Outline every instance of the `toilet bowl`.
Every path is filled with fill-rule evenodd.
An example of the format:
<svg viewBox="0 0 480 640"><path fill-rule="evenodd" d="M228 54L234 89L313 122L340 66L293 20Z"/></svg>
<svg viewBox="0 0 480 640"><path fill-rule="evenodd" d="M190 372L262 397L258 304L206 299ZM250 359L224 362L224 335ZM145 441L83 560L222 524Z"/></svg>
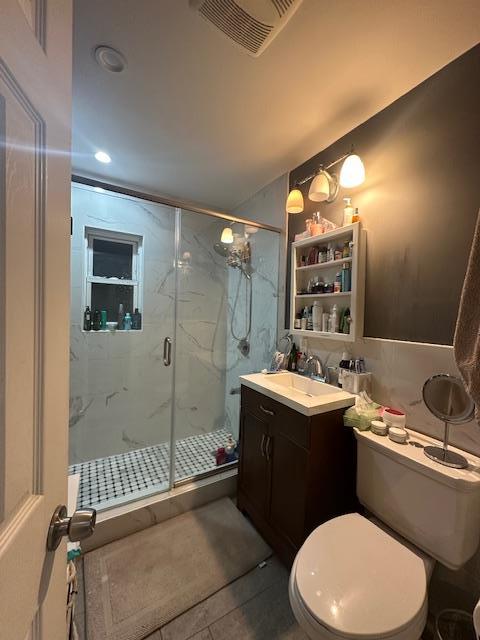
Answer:
<svg viewBox="0 0 480 640"><path fill-rule="evenodd" d="M329 521L317 528L307 539L297 555L290 575L289 590L290 601L295 617L305 632L312 640L319 639L331 640L360 639L419 640L425 626L428 606L427 587L433 564L420 551L416 552L385 531L359 514L348 514Z"/></svg>

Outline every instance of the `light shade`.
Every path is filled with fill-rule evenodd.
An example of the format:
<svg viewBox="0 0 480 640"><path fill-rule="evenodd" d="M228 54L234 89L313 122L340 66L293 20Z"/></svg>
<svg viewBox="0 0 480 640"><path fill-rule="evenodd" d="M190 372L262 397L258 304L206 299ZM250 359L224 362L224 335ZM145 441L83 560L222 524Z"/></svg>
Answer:
<svg viewBox="0 0 480 640"><path fill-rule="evenodd" d="M351 188L358 186L364 182L365 178L365 169L361 158L355 154L350 154L345 160L341 168L339 181L342 187Z"/></svg>
<svg viewBox="0 0 480 640"><path fill-rule="evenodd" d="M317 202L321 202L325 201L329 198L330 192L330 187L326 172L320 171L313 179L309 189L308 198L313 201Z"/></svg>
<svg viewBox="0 0 480 640"><path fill-rule="evenodd" d="M286 204L286 212L295 214L303 212L304 208L304 202L302 193L299 189L295 188L295 189L291 190L288 196Z"/></svg>
<svg viewBox="0 0 480 640"><path fill-rule="evenodd" d="M221 242L225 244L232 244L234 240L233 235L232 228L230 227L225 227L222 232L221 237Z"/></svg>

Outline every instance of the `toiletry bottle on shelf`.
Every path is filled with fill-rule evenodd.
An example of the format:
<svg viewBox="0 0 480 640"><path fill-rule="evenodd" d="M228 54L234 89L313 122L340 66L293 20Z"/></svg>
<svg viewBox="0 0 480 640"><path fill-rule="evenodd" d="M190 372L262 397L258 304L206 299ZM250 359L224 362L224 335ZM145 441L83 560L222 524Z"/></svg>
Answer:
<svg viewBox="0 0 480 640"><path fill-rule="evenodd" d="M337 304L334 304L330 316L330 324L329 331L332 333L338 333L339 327L338 322L339 324Z"/></svg>
<svg viewBox="0 0 480 640"><path fill-rule="evenodd" d="M356 210L355 211L352 220L352 222L359 222L360 220L359 210L358 207L354 209Z"/></svg>
<svg viewBox="0 0 480 640"><path fill-rule="evenodd" d="M92 315L89 306L87 306L84 313L84 320L83 327L84 331L91 331L92 327Z"/></svg>
<svg viewBox="0 0 480 640"><path fill-rule="evenodd" d="M329 313L325 312L322 315L322 332L326 333L327 332L329 331Z"/></svg>
<svg viewBox="0 0 480 640"><path fill-rule="evenodd" d="M120 331L124 329L124 316L125 318L124 308L122 303L120 303L119 306L117 320L117 327Z"/></svg>
<svg viewBox="0 0 480 640"><path fill-rule="evenodd" d="M340 332L346 334L350 334L351 316L350 308L346 308L345 311L343 318L343 323L340 327Z"/></svg>
<svg viewBox="0 0 480 640"><path fill-rule="evenodd" d="M307 325L307 330L313 330L313 309L310 305L308 308Z"/></svg>
<svg viewBox="0 0 480 640"><path fill-rule="evenodd" d="M128 311L125 315L123 324L125 332L126 331L128 331L132 329L132 318L129 312Z"/></svg>
<svg viewBox="0 0 480 640"><path fill-rule="evenodd" d="M343 247L342 256L343 258L347 258L350 257L351 253L350 252L350 244L348 240L346 242L345 240Z"/></svg>
<svg viewBox="0 0 480 640"><path fill-rule="evenodd" d="M341 278L341 288L342 292L347 292L351 291L351 271L349 263L344 263L342 267Z"/></svg>
<svg viewBox="0 0 480 640"><path fill-rule="evenodd" d="M93 313L92 327L94 331L99 331L101 327L101 315L99 310L95 310Z"/></svg>
<svg viewBox="0 0 480 640"><path fill-rule="evenodd" d="M308 313L308 306L304 307L301 320L301 330L305 330L307 329Z"/></svg>
<svg viewBox="0 0 480 640"><path fill-rule="evenodd" d="M354 212L354 209L351 203L351 197L344 197L343 199L345 204L344 211L343 226L347 225L352 224Z"/></svg>
<svg viewBox="0 0 480 640"><path fill-rule="evenodd" d="M312 327L313 331L321 331L322 327L322 321L323 307L319 301L315 301L313 305L312 316Z"/></svg>
<svg viewBox="0 0 480 640"><path fill-rule="evenodd" d="M342 281L341 272L337 272L336 275L334 283L334 293L338 293L342 291Z"/></svg>
<svg viewBox="0 0 480 640"><path fill-rule="evenodd" d="M135 310L132 317L132 329L137 330L141 330L142 326L142 314L140 313L138 308L135 308Z"/></svg>

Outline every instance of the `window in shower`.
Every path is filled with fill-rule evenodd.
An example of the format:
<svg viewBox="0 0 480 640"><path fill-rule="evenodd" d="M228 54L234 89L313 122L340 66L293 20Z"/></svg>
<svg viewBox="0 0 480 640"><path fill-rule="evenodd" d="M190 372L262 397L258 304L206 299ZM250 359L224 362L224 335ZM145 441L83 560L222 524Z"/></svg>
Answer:
<svg viewBox="0 0 480 640"><path fill-rule="evenodd" d="M142 275L142 237L113 231L108 231L97 229L86 229L86 295L85 306L95 309L107 311L107 321L117 321L119 306L123 305L124 311L132 313L137 308L141 308Z"/></svg>

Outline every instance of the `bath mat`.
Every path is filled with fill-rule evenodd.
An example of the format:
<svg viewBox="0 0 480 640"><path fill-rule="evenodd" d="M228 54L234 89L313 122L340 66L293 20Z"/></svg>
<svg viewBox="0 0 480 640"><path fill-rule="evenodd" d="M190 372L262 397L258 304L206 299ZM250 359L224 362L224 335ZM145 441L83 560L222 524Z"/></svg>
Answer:
<svg viewBox="0 0 480 640"><path fill-rule="evenodd" d="M250 570L271 554L271 550L228 497L216 501L109 544L87 554L84 559L85 585L87 608L87 632L89 640L141 640L160 627Z"/></svg>

